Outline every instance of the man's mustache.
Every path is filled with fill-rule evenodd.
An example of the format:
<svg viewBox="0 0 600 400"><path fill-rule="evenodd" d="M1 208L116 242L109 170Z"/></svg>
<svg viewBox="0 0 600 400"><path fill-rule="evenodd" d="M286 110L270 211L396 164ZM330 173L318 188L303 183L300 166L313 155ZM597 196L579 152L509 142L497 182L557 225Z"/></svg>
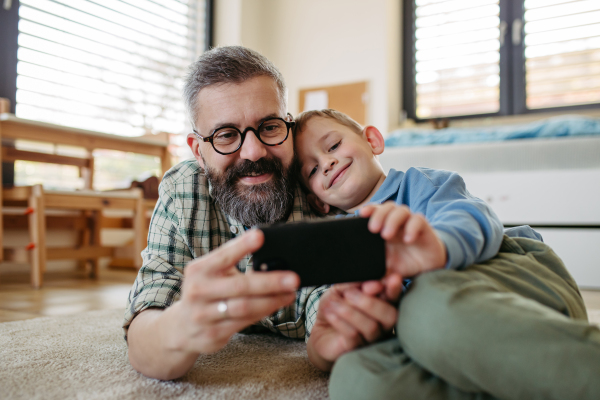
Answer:
<svg viewBox="0 0 600 400"><path fill-rule="evenodd" d="M249 160L244 160L226 170L226 181L229 183L233 183L240 177L251 175L259 175L267 173L273 173L281 175L283 170L283 166L280 160L273 158L262 158L254 162Z"/></svg>

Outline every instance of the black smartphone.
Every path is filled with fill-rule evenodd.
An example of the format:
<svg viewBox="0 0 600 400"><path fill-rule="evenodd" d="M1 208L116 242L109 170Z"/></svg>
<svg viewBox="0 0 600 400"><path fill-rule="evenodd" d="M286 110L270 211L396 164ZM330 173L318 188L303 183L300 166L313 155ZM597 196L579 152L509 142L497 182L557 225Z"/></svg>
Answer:
<svg viewBox="0 0 600 400"><path fill-rule="evenodd" d="M291 270L300 275L301 287L381 279L385 274L385 243L379 234L374 234L368 231L368 218L354 217L274 225L260 228L265 234L265 241L262 247L253 254L253 270L258 271Z"/></svg>

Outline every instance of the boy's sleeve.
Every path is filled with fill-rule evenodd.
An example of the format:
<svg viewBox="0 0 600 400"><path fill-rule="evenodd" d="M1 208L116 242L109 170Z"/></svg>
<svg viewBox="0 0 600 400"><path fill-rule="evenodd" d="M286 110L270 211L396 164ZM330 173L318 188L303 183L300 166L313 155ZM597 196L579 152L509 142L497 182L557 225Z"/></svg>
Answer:
<svg viewBox="0 0 600 400"><path fill-rule="evenodd" d="M503 236L503 228L502 224L494 212L485 202L469 193L463 180L457 173L447 171L418 168L412 168L407 171L411 185L409 206L413 211L422 212L446 246L448 258L446 268L460 268L490 259L496 255L500 247Z"/></svg>
<svg viewBox="0 0 600 400"><path fill-rule="evenodd" d="M142 251L143 264L137 276L129 295L124 317L123 327L126 339L129 326L137 314L149 308L167 308L181 297L181 286L183 282L183 267L193 258L186 243L178 230L179 220L174 200L165 188L168 187L168 179L164 179L159 188L159 197L152 216L148 236L148 246Z"/></svg>

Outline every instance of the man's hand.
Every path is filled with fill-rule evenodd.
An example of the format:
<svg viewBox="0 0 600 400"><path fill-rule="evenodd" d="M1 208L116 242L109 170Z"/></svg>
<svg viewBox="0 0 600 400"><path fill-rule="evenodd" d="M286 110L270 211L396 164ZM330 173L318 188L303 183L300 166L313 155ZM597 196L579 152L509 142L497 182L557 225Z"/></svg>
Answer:
<svg viewBox="0 0 600 400"><path fill-rule="evenodd" d="M275 272L267 274L241 274L235 266L243 256L259 249L265 240L261 231L255 230L243 235L238 239L230 241L206 256L188 264L185 269L181 301L174 305L180 313L179 335L172 343L175 349L195 351L202 353L211 353L220 350L229 340L233 334L294 301L299 283L299 279L295 273ZM228 308L225 313L220 312L218 306L224 302Z"/></svg>
<svg viewBox="0 0 600 400"><path fill-rule="evenodd" d="M447 257L445 245L422 214L414 214L405 206L399 206L392 202L388 202L381 205L368 205L360 210L360 217L370 217L369 224L369 230L374 233L379 233L386 242L386 264L388 272L392 271L409 278L424 272L436 269L443 268L447 261Z"/></svg>
<svg viewBox="0 0 600 400"><path fill-rule="evenodd" d="M171 379L181 376L190 369L200 353L213 353L223 348L235 333L294 301L300 278L294 272L282 271L257 274L241 274L235 266L244 255L258 250L264 242L262 231L254 230L228 242L204 256L189 263L185 268L181 300L163 311L148 310L139 314L130 325L128 337L130 360L135 369L148 376L163 379ZM227 311L223 311L223 302Z"/></svg>
<svg viewBox="0 0 600 400"><path fill-rule="evenodd" d="M388 301L397 302L401 289L401 277L396 274L391 274L385 277L383 283L371 281L362 284L358 283L342 284L335 285L324 294L320 300L317 318L307 345L307 350L309 358L316 367L326 371L330 370L334 362L345 353L379 339L391 330L397 320L397 309Z"/></svg>

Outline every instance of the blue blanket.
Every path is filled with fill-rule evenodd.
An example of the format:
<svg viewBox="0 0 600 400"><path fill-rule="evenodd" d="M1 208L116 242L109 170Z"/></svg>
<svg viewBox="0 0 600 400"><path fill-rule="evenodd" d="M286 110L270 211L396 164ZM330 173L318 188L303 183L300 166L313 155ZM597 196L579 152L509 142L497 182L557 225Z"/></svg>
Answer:
<svg viewBox="0 0 600 400"><path fill-rule="evenodd" d="M391 132L384 144L389 147L403 147L458 143L489 142L522 139L543 138L573 136L585 136L600 135L600 118L593 118L571 115L551 118L523 125L504 126L480 128L447 128L438 130L408 129L402 129Z"/></svg>

